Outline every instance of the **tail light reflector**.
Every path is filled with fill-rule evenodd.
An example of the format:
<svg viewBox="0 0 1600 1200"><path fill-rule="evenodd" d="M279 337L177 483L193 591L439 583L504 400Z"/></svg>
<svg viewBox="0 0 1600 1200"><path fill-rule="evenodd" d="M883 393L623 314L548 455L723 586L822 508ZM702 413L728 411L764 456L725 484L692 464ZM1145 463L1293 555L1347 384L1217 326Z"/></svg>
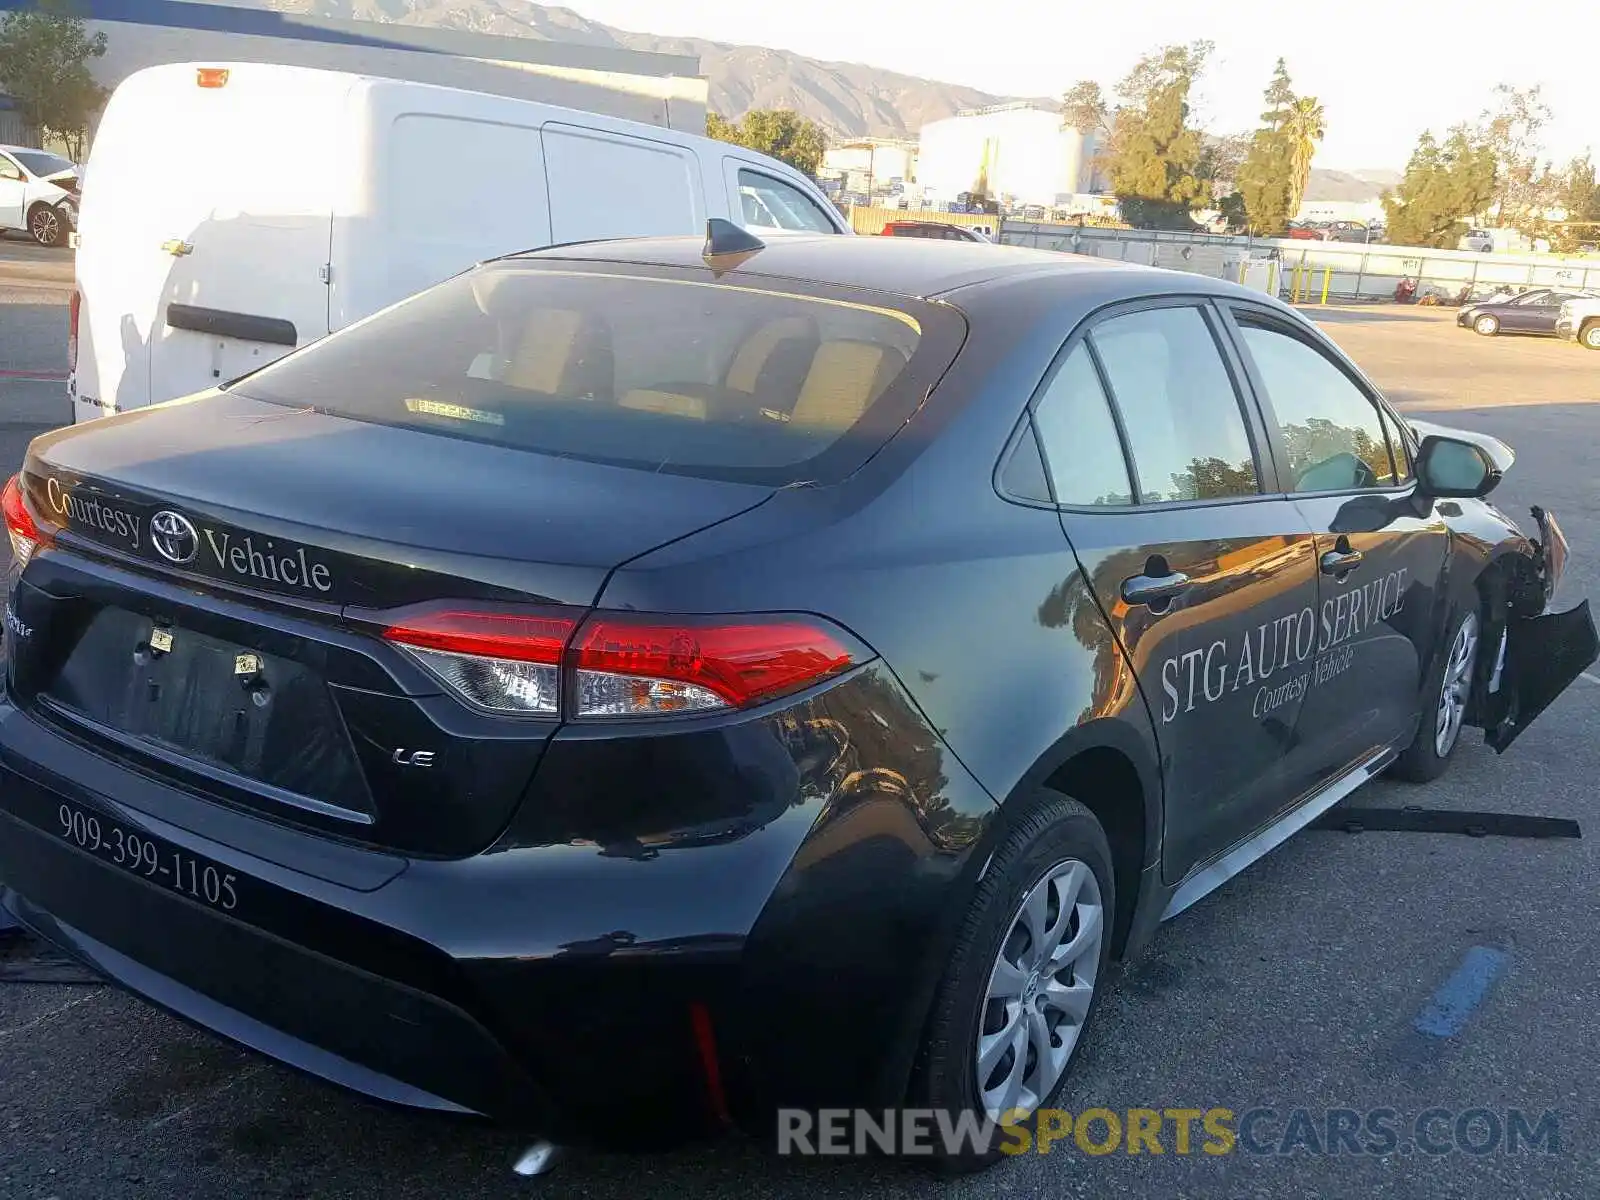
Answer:
<svg viewBox="0 0 1600 1200"><path fill-rule="evenodd" d="M9 479L0 495L0 505L8 532L14 564L19 568L25 567L34 552L42 545L50 544L51 538L48 532L41 530L25 503L20 486L20 476L14 475Z"/></svg>
<svg viewBox="0 0 1600 1200"><path fill-rule="evenodd" d="M222 88L227 84L229 77L229 72L228 68L204 67L197 68L196 78L197 86L210 89Z"/></svg>
<svg viewBox="0 0 1600 1200"><path fill-rule="evenodd" d="M81 292L75 289L72 294L69 303L68 368L69 372L76 370L78 355L81 300Z"/></svg>
<svg viewBox="0 0 1600 1200"><path fill-rule="evenodd" d="M582 624L573 616L464 610L426 610L398 615L382 635L405 649L446 686L473 705L501 713L601 718L681 714L748 707L809 687L872 657L863 647L825 621L809 616L749 616L734 618L685 618L599 612Z"/></svg>
<svg viewBox="0 0 1600 1200"><path fill-rule="evenodd" d="M438 611L419 613L385 629L384 638L405 646L421 664L459 695L478 707L509 714L556 715L560 708L562 653L577 623L568 617L473 611Z"/></svg>

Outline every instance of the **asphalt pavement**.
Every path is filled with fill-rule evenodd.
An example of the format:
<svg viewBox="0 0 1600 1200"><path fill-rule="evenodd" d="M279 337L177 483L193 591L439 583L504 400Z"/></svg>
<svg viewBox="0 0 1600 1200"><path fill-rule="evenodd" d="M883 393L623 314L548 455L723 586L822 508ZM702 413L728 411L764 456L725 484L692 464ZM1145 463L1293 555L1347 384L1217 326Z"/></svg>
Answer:
<svg viewBox="0 0 1600 1200"><path fill-rule="evenodd" d="M496 1129L382 1109L237 1050L106 987L0 983L0 1196L9 1198L276 1197L473 1198L544 1194L601 1198L950 1197L1501 1197L1584 1198L1600 1195L1595 1067L1600 1063L1600 799L1600 676L1577 683L1500 759L1473 734L1444 780L1422 788L1380 781L1354 796L1355 805L1416 805L1572 817L1584 824L1584 839L1551 842L1429 834L1306 832L1160 930L1145 956L1113 974L1089 1042L1060 1102L1066 1110L1231 1109L1242 1128L1233 1154L1189 1152L1087 1154L1069 1139L977 1177L943 1182L889 1162L780 1159L733 1140L657 1158L578 1154L545 1180L516 1181L507 1170L519 1140ZM1520 452L1495 501L1519 520L1536 501L1558 512L1574 548L1563 603L1595 595L1600 584L1600 495L1592 468L1600 442L1600 358L1558 343L1491 341L1452 328L1442 314L1376 308L1357 315L1324 313L1329 330L1414 412L1448 409L1439 419L1498 435ZM60 383L22 377L63 369L64 303L13 289L0 294L0 467L12 471L30 434L67 416ZM1328 1133L1333 1111L1394 1112L1395 1146L1385 1154ZM1506 1151L1514 1109L1529 1128L1553 1112L1542 1146ZM1456 382L1490 378L1495 392L1479 385L1465 404ZM1437 1111L1413 1138L1415 1117Z"/></svg>

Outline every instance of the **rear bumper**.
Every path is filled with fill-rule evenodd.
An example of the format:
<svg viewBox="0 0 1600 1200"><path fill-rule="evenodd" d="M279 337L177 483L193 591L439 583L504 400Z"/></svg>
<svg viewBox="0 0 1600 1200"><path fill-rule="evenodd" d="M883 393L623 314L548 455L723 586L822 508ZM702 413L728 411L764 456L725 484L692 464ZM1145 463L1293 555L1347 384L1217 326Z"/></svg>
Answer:
<svg viewBox="0 0 1600 1200"><path fill-rule="evenodd" d="M671 766L672 749L631 745L648 739L556 739L515 824L490 852L454 861L405 860L294 831L199 799L105 759L0 701L0 902L33 930L154 1004L287 1064L385 1102L487 1116L572 1142L690 1135L728 1118L760 1128L775 1104L890 1103L897 1101L943 953L940 937L993 804L946 753L931 781L900 758L938 744L888 675L869 668L816 696L700 735L700 748L747 797L743 814L676 829L626 816L651 789L673 792L670 779L630 778L634 802L614 808L604 837L553 839L545 827L581 785L605 790L642 761ZM51 828L62 803L237 876L239 905L230 913L84 851ZM804 737L783 738L805 728L831 730L828 753Z"/></svg>

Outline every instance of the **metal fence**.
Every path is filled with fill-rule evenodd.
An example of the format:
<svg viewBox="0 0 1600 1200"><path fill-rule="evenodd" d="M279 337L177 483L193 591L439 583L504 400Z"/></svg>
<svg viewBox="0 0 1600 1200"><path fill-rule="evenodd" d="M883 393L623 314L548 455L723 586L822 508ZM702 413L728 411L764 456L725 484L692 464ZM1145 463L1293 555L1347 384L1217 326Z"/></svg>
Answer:
<svg viewBox="0 0 1600 1200"><path fill-rule="evenodd" d="M1000 239L1009 244L1110 258L1240 280L1269 279L1268 289L1283 297L1335 301L1391 299L1399 282L1408 278L1416 282L1418 298L1431 293L1452 299L1465 288L1478 295L1504 287L1558 286L1600 291L1600 258L1562 258L1551 255L1515 255L1288 239L1266 239L1146 230L1123 230L1006 220ZM1276 271L1251 271L1250 264L1268 260L1278 263Z"/></svg>

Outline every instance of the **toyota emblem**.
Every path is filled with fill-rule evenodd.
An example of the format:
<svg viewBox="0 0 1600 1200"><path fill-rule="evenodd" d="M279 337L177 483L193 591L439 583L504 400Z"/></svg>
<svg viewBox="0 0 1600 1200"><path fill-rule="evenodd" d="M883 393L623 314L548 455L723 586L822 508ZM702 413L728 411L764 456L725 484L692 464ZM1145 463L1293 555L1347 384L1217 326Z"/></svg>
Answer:
<svg viewBox="0 0 1600 1200"><path fill-rule="evenodd" d="M149 527L151 542L158 554L172 564L183 565L192 561L196 556L198 549L198 533L191 521L180 513L170 510L158 511L151 519Z"/></svg>

